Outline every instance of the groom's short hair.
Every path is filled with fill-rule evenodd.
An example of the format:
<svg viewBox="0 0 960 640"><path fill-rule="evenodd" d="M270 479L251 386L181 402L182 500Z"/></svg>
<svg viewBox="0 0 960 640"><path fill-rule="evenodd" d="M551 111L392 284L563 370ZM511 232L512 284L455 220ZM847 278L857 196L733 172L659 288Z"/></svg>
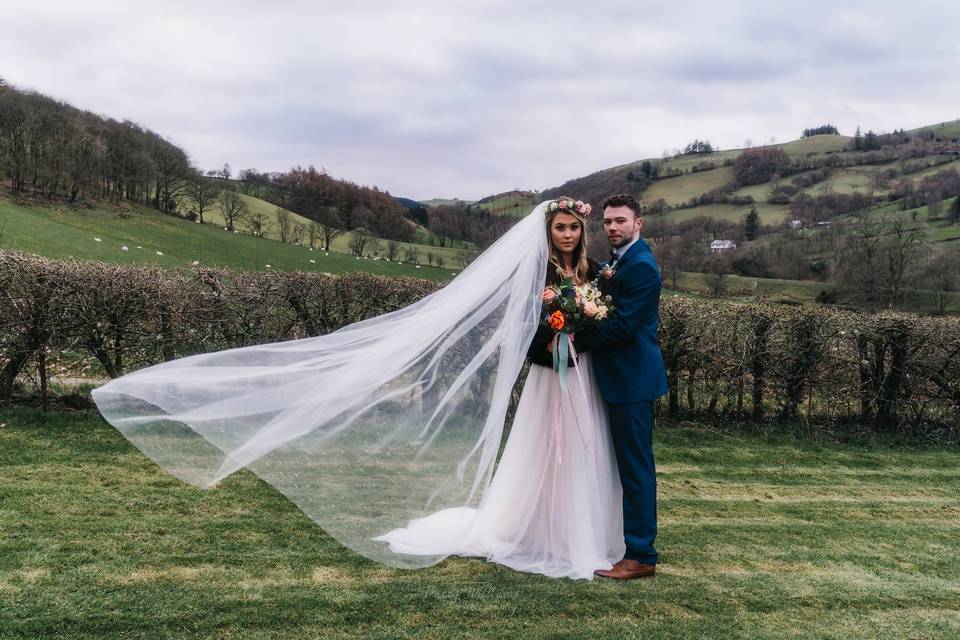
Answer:
<svg viewBox="0 0 960 640"><path fill-rule="evenodd" d="M635 217L641 217L641 208L639 203L635 197L627 193L622 193L609 196L602 203L601 211L605 211L609 207L616 207L625 206L631 209L634 213Z"/></svg>

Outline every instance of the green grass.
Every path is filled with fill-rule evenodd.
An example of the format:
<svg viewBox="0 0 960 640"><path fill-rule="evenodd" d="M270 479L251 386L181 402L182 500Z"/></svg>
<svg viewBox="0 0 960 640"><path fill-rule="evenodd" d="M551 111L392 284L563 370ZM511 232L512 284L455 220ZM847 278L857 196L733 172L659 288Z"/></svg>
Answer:
<svg viewBox="0 0 960 640"><path fill-rule="evenodd" d="M720 166L711 170L685 174L681 176L657 179L642 194L642 199L648 202L654 202L662 197L670 206L686 202L690 197L697 197L704 193L728 183L734 179L733 167ZM702 161L710 157L701 157Z"/></svg>
<svg viewBox="0 0 960 640"><path fill-rule="evenodd" d="M205 265L254 270L268 269L290 271L294 270L336 273L362 271L384 275L404 275L444 281L461 268L454 258L461 251L417 245L423 265L419 270L413 265L369 259L357 259L345 251L346 239L342 237L327 256L325 252L266 238L258 238L247 234L227 232L218 224L200 224L162 214L147 207L127 206L123 209L99 208L71 208L63 206L25 206L0 198L0 248L21 250L52 258L73 258L124 264L155 264L170 268L188 266L195 260ZM426 266L427 251L445 256L447 270Z"/></svg>
<svg viewBox="0 0 960 640"><path fill-rule="evenodd" d="M695 207L671 211L666 213L664 219L670 222L680 222L703 216L706 217L727 220L732 222L741 223L746 212L750 210L751 205L708 204ZM769 204L762 200L755 202L752 206L756 207L762 224L771 225L777 225L782 224L789 209L788 205ZM660 219L656 217L652 219Z"/></svg>
<svg viewBox="0 0 960 640"><path fill-rule="evenodd" d="M747 277L731 274L724 276L722 298L744 301L794 302L804 304L814 303L821 292L828 291L836 291L836 304L858 306L854 296L847 290L833 283L798 280ZM692 293L700 295L712 295L712 278L706 274L691 272L678 272L676 282L676 291ZM925 290L910 290L905 293L905 298L901 306L903 310L930 314L938 312L935 293ZM960 313L960 293L946 293L945 313ZM674 285L670 272L665 272L663 276L664 286L672 289Z"/></svg>
<svg viewBox="0 0 960 640"><path fill-rule="evenodd" d="M871 170L866 170L860 167L851 167L835 170L827 180L811 186L803 191L813 196L821 195L829 192L840 193L867 192L872 184Z"/></svg>
<svg viewBox="0 0 960 640"><path fill-rule="evenodd" d="M519 218L528 214L541 201L540 194L534 193L510 192L479 201L476 205L489 211L494 215Z"/></svg>
<svg viewBox="0 0 960 640"><path fill-rule="evenodd" d="M960 239L960 224L950 224L945 218L954 200L953 196L940 202L940 212L936 219L930 219L930 207L925 205L901 211L901 200L876 206L870 210L872 215L886 214L906 220L914 220L926 226L929 240L934 242L951 241ZM848 219L850 216L839 216L838 220Z"/></svg>
<svg viewBox="0 0 960 640"><path fill-rule="evenodd" d="M778 145L782 149L790 156L805 156L811 154L822 154L830 151L835 152L845 150L852 138L849 136L824 134L796 140Z"/></svg>
<svg viewBox="0 0 960 640"><path fill-rule="evenodd" d="M474 243L444 239L449 248L439 248L440 238L427 229L408 220L408 224L414 229L414 241L401 243L401 253L408 247L413 247L418 253L419 263L428 264L426 253L431 252L449 261L456 260L456 249L475 249ZM256 197L240 194L241 199L246 205L250 216L259 213L262 217L262 235L267 238L280 239L278 211L286 211L290 216L292 221L308 227L311 221L310 219ZM210 210L204 213L204 221L223 227L226 223L220 204L216 202ZM332 251L349 253L349 235L338 237L332 244ZM236 225L241 232L253 230L248 220L242 220Z"/></svg>
<svg viewBox="0 0 960 640"><path fill-rule="evenodd" d="M0 416L0 638L232 638L699 638L944 638L960 636L960 557L955 552L960 516L960 453L950 447L895 448L882 444L839 445L805 438L734 435L691 424L658 426L656 433L660 562L656 579L630 582L557 580L513 571L476 559L451 558L425 570L397 570L367 561L339 545L272 488L245 471L230 477L217 489L204 491L182 484L149 462L96 414L4 410Z"/></svg>
<svg viewBox="0 0 960 640"><path fill-rule="evenodd" d="M461 200L457 198L448 199L438 198L434 198L434 199L419 201L427 207L466 205L472 204L476 201L468 200Z"/></svg>
<svg viewBox="0 0 960 640"><path fill-rule="evenodd" d="M907 176L914 180L918 180L924 177L952 169L960 171L960 159L927 168L914 174Z"/></svg>
<svg viewBox="0 0 960 640"><path fill-rule="evenodd" d="M906 133L914 134L929 129L933 130L939 138L951 138L960 137L960 119L959 119L932 125L928 125L911 130Z"/></svg>

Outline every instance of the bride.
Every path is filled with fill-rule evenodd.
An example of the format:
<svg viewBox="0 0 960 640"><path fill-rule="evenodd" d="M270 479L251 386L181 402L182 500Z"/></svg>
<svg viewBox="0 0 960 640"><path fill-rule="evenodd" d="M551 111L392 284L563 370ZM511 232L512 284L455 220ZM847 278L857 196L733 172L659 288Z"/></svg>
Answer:
<svg viewBox="0 0 960 640"><path fill-rule="evenodd" d="M326 335L192 355L131 372L93 390L92 397L103 416L146 455L178 478L200 487L214 487L242 468L249 470L281 492L333 537L365 557L396 567L413 568L432 565L451 555L478 556L520 570L551 576L592 579L594 569L610 567L624 555L620 483L605 411L586 352L572 360L569 385L562 390L547 349L548 336L539 326L544 285L567 275L581 283L594 277L599 266L586 256L585 215L567 198L541 203L443 288L402 309L358 322ZM507 440L502 444L505 419L516 380L528 355L531 363ZM551 202L565 203L551 212Z"/></svg>
<svg viewBox="0 0 960 640"><path fill-rule="evenodd" d="M492 481L478 507L449 508L410 522L407 526L374 538L389 543L391 550L402 553L447 554L481 556L514 569L553 576L592 579L594 569L608 569L624 555L621 503L622 493L606 412L593 376L589 352L568 363L575 373L566 391L562 389L547 348L552 332L541 326L527 353L532 363L520 397L512 427ZM549 243L549 264L545 285L558 284L564 277L572 277L578 286L596 278L600 265L587 256L585 213L566 207L546 214L545 225Z"/></svg>

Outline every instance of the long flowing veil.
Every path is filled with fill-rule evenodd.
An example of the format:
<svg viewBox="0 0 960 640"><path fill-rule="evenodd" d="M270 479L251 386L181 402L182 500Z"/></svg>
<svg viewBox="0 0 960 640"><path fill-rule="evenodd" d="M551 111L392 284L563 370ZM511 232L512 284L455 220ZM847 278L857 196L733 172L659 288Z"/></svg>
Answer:
<svg viewBox="0 0 960 640"><path fill-rule="evenodd" d="M443 288L403 309L353 324L326 335L198 354L144 368L115 379L91 392L101 414L141 451L179 479L206 488L245 467L279 490L338 541L367 557L397 567L424 567L446 557L396 554L372 538L437 509L478 504L491 477L500 445L511 392L538 324L547 253L543 203L515 225Z"/></svg>

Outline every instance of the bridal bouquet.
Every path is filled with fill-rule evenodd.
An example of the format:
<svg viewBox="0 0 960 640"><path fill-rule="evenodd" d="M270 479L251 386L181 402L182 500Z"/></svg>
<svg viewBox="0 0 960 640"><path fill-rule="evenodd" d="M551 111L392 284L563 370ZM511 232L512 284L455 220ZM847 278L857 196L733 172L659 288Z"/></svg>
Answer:
<svg viewBox="0 0 960 640"><path fill-rule="evenodd" d="M558 333L573 333L585 327L599 323L612 313L614 308L610 303L611 299L610 295L603 295L595 281L582 285L574 285L572 278L566 278L559 285L547 287L543 293L544 310L543 323Z"/></svg>
<svg viewBox="0 0 960 640"><path fill-rule="evenodd" d="M543 294L543 323L555 332L552 342L552 349L554 370L559 373L561 386L566 390L567 358L572 349L570 335L588 326L594 325L606 319L615 309L611 304L611 296L602 294L596 280L582 285L575 285L572 278L566 278L558 285L547 287Z"/></svg>

